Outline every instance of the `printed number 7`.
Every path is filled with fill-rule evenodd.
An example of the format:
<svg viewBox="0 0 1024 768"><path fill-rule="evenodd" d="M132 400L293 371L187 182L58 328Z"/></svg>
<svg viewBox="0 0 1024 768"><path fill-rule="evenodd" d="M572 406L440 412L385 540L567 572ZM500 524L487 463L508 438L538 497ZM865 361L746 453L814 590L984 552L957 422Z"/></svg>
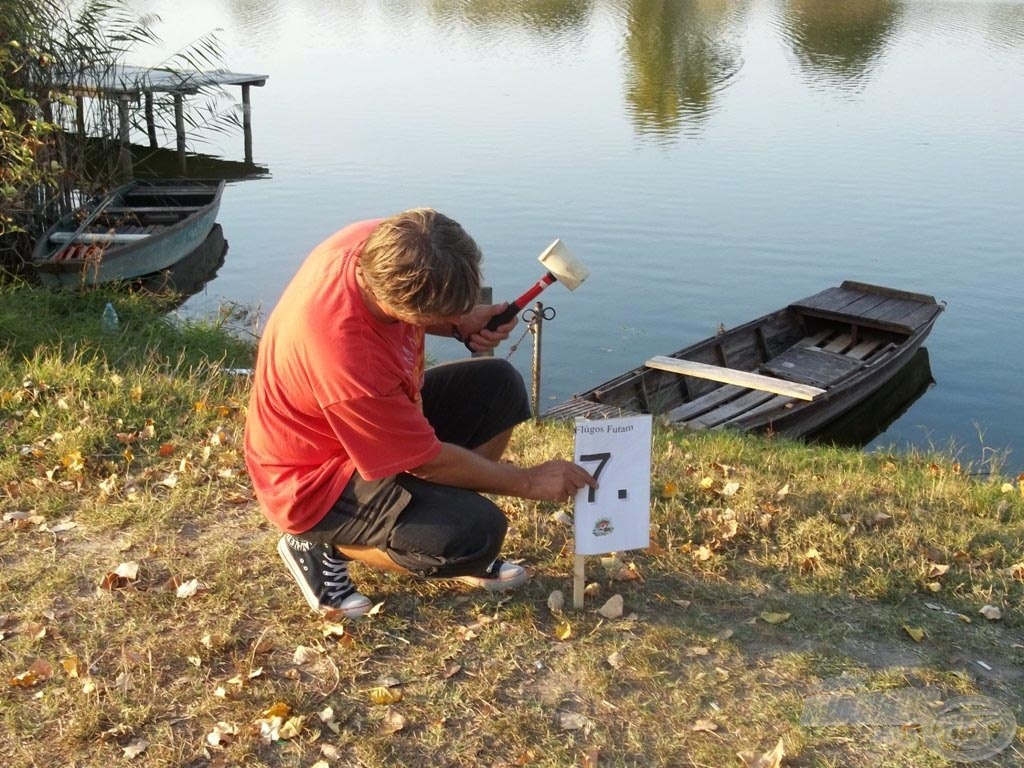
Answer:
<svg viewBox="0 0 1024 768"><path fill-rule="evenodd" d="M610 459L612 454L608 452L581 455L579 458L580 463L595 461L599 462L593 474L595 481L599 480L600 474ZM595 502L596 489L590 487L588 490L588 502Z"/></svg>

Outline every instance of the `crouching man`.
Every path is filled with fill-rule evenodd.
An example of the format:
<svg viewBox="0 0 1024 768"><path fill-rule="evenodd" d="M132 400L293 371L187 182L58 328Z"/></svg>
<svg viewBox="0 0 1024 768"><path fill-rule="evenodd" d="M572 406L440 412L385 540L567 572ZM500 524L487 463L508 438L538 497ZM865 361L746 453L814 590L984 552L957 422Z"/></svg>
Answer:
<svg viewBox="0 0 1024 768"><path fill-rule="evenodd" d="M489 590L511 589L526 581L524 568L499 558L508 523L502 511L481 493L554 501L570 499L582 486L597 486L588 472L572 462L556 459L525 468L500 460L515 426L529 417L528 398L521 377L507 361L491 358L468 359L424 369L424 333L463 338L476 352L492 349L508 337L515 320L493 331L484 326L508 305L478 305L481 251L457 222L431 209L413 209L387 218L350 224L313 250L287 287L269 319L259 347L246 425L246 460L259 503L266 517L283 532L277 550L314 610L336 610L352 618L366 613L373 603L351 583L349 561L430 578L456 578Z"/></svg>

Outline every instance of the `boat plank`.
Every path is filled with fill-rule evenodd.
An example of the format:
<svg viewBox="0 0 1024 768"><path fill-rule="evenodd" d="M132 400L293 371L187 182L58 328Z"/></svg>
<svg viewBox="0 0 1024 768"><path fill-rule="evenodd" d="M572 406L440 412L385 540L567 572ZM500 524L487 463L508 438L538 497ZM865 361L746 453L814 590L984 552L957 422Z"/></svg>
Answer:
<svg viewBox="0 0 1024 768"><path fill-rule="evenodd" d="M811 309L829 312L843 313L848 305L864 296L863 291L839 287L832 287L789 305L798 309Z"/></svg>
<svg viewBox="0 0 1024 768"><path fill-rule="evenodd" d="M745 388L733 385L724 385L704 395L664 413L662 417L666 423L678 423L694 417L703 413L744 392Z"/></svg>
<svg viewBox="0 0 1024 768"><path fill-rule="evenodd" d="M761 366L760 370L786 380L823 389L839 379L862 367L863 363L843 355L816 348L794 347ZM791 393L778 392L787 395Z"/></svg>
<svg viewBox="0 0 1024 768"><path fill-rule="evenodd" d="M868 357L884 343L881 339L871 338L862 341L847 352L845 356L862 361Z"/></svg>
<svg viewBox="0 0 1024 768"><path fill-rule="evenodd" d="M904 328L909 332L913 332L933 320L936 315L942 310L941 306L937 304L930 305L926 304L922 304L903 315L898 317L887 317L882 322L892 323L900 326Z"/></svg>
<svg viewBox="0 0 1024 768"><path fill-rule="evenodd" d="M869 318L876 314L879 307L896 300L877 294L866 294L848 305L842 310L843 314L850 315L851 319L860 318Z"/></svg>
<svg viewBox="0 0 1024 768"><path fill-rule="evenodd" d="M826 329L816 334L806 337L798 342L796 346L807 347L816 347L830 338L835 331L832 329Z"/></svg>
<svg viewBox="0 0 1024 768"><path fill-rule="evenodd" d="M787 395L805 400L811 400L825 392L821 389L742 370L727 368L662 356L656 356L646 361L646 366L679 374L739 385L747 388Z"/></svg>
<svg viewBox="0 0 1024 768"><path fill-rule="evenodd" d="M545 414L545 418L565 419L578 417L589 418L605 418L616 417L629 414L630 412L616 406L608 406L582 398L573 398L554 407Z"/></svg>
<svg viewBox="0 0 1024 768"><path fill-rule="evenodd" d="M202 209L202 206L129 206L125 207L109 207L103 212L109 216L125 215L132 214L163 213L193 213Z"/></svg>
<svg viewBox="0 0 1024 768"><path fill-rule="evenodd" d="M738 398L702 415L683 423L683 426L699 429L713 428L746 413L776 396L768 392L757 390L752 390Z"/></svg>
<svg viewBox="0 0 1024 768"><path fill-rule="evenodd" d="M751 409L744 413L737 415L718 425L717 428L731 426L741 420L759 416L761 415L797 403L794 399L782 395L778 395L768 400L756 407Z"/></svg>
<svg viewBox="0 0 1024 768"><path fill-rule="evenodd" d="M840 335L820 349L832 353L841 354L853 344L853 338L851 334L845 333Z"/></svg>

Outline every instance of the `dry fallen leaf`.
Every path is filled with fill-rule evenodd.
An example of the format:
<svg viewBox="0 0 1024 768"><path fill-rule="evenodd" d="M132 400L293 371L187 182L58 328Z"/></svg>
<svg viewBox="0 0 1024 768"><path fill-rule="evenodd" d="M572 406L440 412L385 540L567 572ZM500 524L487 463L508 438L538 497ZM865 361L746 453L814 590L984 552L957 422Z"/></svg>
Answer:
<svg viewBox="0 0 1024 768"><path fill-rule="evenodd" d="M143 738L139 738L122 749L124 757L129 760L135 758L147 749L149 745L149 742Z"/></svg>
<svg viewBox="0 0 1024 768"><path fill-rule="evenodd" d="M930 565L927 578L931 579L935 579L945 575L949 571L950 567L949 565L934 563Z"/></svg>
<svg viewBox="0 0 1024 768"><path fill-rule="evenodd" d="M744 763L745 768L780 768L784 754L784 747L783 740L780 738L775 748L769 752L758 755L754 752L746 751L737 754Z"/></svg>
<svg viewBox="0 0 1024 768"><path fill-rule="evenodd" d="M79 678L78 663L77 655L69 658L62 659L60 663L66 674L69 678Z"/></svg>
<svg viewBox="0 0 1024 768"><path fill-rule="evenodd" d="M987 604L978 611L987 619L990 620L998 620L1002 618L1001 612L999 608L992 605Z"/></svg>
<svg viewBox="0 0 1024 768"><path fill-rule="evenodd" d="M624 664L624 657L619 651L615 651L607 657L607 661L610 666L615 669L620 669Z"/></svg>
<svg viewBox="0 0 1024 768"><path fill-rule="evenodd" d="M701 544L694 553L694 559L699 562L706 562L712 558L714 553L707 545Z"/></svg>
<svg viewBox="0 0 1024 768"><path fill-rule="evenodd" d="M176 590L176 596L181 599L187 599L203 593L207 590L197 579L193 578L181 584Z"/></svg>
<svg viewBox="0 0 1024 768"><path fill-rule="evenodd" d="M558 613L562 611L564 607L564 596L561 590L555 590L550 593L547 602L549 610L555 613Z"/></svg>
<svg viewBox="0 0 1024 768"><path fill-rule="evenodd" d="M700 719L690 726L690 730L697 732L714 732L718 730L719 726L713 721L704 719Z"/></svg>
<svg viewBox="0 0 1024 768"><path fill-rule="evenodd" d="M29 666L28 670L10 679L10 684L15 687L31 687L37 684L47 681L53 674L53 668L45 659L38 658Z"/></svg>
<svg viewBox="0 0 1024 768"><path fill-rule="evenodd" d="M278 734L279 738L283 740L289 740L295 738L301 733L305 717L301 716L297 716L288 719L280 728Z"/></svg>
<svg viewBox="0 0 1024 768"><path fill-rule="evenodd" d="M621 595L615 594L605 602L605 603L599 610L600 615L609 620L620 618L623 613L624 602Z"/></svg>
<svg viewBox="0 0 1024 768"><path fill-rule="evenodd" d="M919 643L923 640L927 633L924 629L911 627L908 625L904 624L903 628L906 632L914 641Z"/></svg>
<svg viewBox="0 0 1024 768"><path fill-rule="evenodd" d="M293 655L293 663L300 666L308 664L317 660L320 654L318 650L302 645L297 646Z"/></svg>
<svg viewBox="0 0 1024 768"><path fill-rule="evenodd" d="M393 709L389 709L385 716L382 727L383 733L388 734L395 733L405 728L406 722L405 718L399 713Z"/></svg>
<svg viewBox="0 0 1024 768"><path fill-rule="evenodd" d="M224 746L231 741L233 737L237 735L238 731L237 727L230 723L221 721L216 723L212 731L206 735L206 744L215 748L219 748Z"/></svg>
<svg viewBox="0 0 1024 768"><path fill-rule="evenodd" d="M786 621L791 617L791 613L762 612L759 617L766 622L774 625L782 623Z"/></svg>
<svg viewBox="0 0 1024 768"><path fill-rule="evenodd" d="M572 731L589 728L589 721L587 717L579 713L558 711L558 723L561 730Z"/></svg>
<svg viewBox="0 0 1024 768"><path fill-rule="evenodd" d="M567 620L562 620L556 626L554 632L555 637L560 640L567 640L572 634L572 628L570 622Z"/></svg>
<svg viewBox="0 0 1024 768"><path fill-rule="evenodd" d="M394 688L390 688L385 686L378 686L370 690L369 695L373 704L378 705L389 705L397 702L402 699L402 695L401 691Z"/></svg>

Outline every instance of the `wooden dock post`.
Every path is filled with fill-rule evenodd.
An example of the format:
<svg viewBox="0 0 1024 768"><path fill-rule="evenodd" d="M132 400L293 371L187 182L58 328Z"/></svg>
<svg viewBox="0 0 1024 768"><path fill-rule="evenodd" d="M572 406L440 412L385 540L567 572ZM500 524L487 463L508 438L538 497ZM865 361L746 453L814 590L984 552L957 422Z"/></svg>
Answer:
<svg viewBox="0 0 1024 768"><path fill-rule="evenodd" d="M243 124L244 146L244 161L251 164L253 162L252 141L251 111L250 92L251 84L245 83L241 85L242 95L242 108Z"/></svg>
<svg viewBox="0 0 1024 768"><path fill-rule="evenodd" d="M130 146L129 95L120 95L117 100L119 116L119 161L123 179L128 180L132 178L132 160Z"/></svg>
<svg viewBox="0 0 1024 768"><path fill-rule="evenodd" d="M185 128L183 108L183 95L177 92L173 94L174 104L176 143L177 155L181 172L184 173L186 169L186 149Z"/></svg>
<svg viewBox="0 0 1024 768"><path fill-rule="evenodd" d="M154 149L158 148L154 115L153 98L153 93L147 90L144 95L145 101L145 117L150 148Z"/></svg>
<svg viewBox="0 0 1024 768"><path fill-rule="evenodd" d="M85 122L84 97L80 95L75 96L76 110L76 128L79 136L84 137L85 135Z"/></svg>

